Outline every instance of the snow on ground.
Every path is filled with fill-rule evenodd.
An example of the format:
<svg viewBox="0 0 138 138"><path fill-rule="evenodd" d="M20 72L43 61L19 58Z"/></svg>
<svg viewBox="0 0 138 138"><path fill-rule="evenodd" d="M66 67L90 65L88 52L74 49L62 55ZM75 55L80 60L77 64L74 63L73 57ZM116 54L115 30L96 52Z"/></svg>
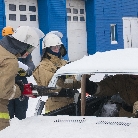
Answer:
<svg viewBox="0 0 138 138"><path fill-rule="evenodd" d="M76 116L78 117L72 116L46 116L36 116L34 117L27 118L25 119L20 121L16 119L12 119L11 124L11 126L0 132L0 137L3 138L136 138L138 134L137 127L138 129L138 121L137 119L127 118L108 118L98 117L82 117Z"/></svg>
<svg viewBox="0 0 138 138"><path fill-rule="evenodd" d="M23 120L19 120L15 118L10 121L11 125L5 129L1 131L0 132L0 138L136 138L138 135L138 119L134 118L121 118L109 117L77 116L44 116L40 115L38 116L34 116L35 108L36 105L39 98L30 98L29 101L29 106L27 112L27 118ZM106 60L110 59L109 62L105 62L101 64L101 67L104 66L105 72L108 66L109 67L108 69L114 70L119 69L127 71L135 71L136 73L138 66L137 62L138 56L138 49L132 50L132 48L130 53L129 54L129 50L124 50L125 52L112 51L112 53L110 54L104 53L104 56ZM74 72L73 69L79 69L76 71L82 71L84 67L86 72L90 70L89 65L92 67L94 66L98 67L97 64L98 64L100 59L100 54L99 52L95 59L91 61L88 56L76 63L75 65L76 62L67 65L67 68L65 67L58 72L59 74L63 72L63 73L67 73L67 71ZM28 78L29 82L35 84L35 82L31 76L30 78ZM90 63L88 63L88 61L94 62L96 64ZM119 63L119 59L121 59L121 64L117 64ZM116 58L114 57L119 57L116 62L115 59ZM101 76L99 80L103 78L105 76ZM96 58L99 58L97 61L96 62ZM122 66L124 62L125 66ZM48 97L42 97L45 99ZM101 69L100 67L100 72L102 69L102 67ZM112 63L114 60L115 62L114 63ZM86 63L87 65L87 70L86 67ZM81 68L82 66L83 64L83 68ZM94 79L94 77L91 78ZM92 57L91 55L90 58ZM113 69L112 67L113 64Z"/></svg>

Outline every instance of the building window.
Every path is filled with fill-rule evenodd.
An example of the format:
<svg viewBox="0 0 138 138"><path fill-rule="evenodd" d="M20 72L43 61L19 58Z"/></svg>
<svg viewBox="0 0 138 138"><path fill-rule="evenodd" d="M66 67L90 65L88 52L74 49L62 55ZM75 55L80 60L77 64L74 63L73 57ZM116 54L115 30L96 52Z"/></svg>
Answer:
<svg viewBox="0 0 138 138"><path fill-rule="evenodd" d="M85 21L85 19L83 15L81 18L80 16L80 21Z"/></svg>
<svg viewBox="0 0 138 138"><path fill-rule="evenodd" d="M80 14L84 14L84 9L80 9Z"/></svg>
<svg viewBox="0 0 138 138"><path fill-rule="evenodd" d="M9 4L9 10L12 11L16 11L16 5L12 4Z"/></svg>
<svg viewBox="0 0 138 138"><path fill-rule="evenodd" d="M36 15L30 15L30 21L36 21Z"/></svg>
<svg viewBox="0 0 138 138"><path fill-rule="evenodd" d="M73 16L73 21L78 21L78 16Z"/></svg>
<svg viewBox="0 0 138 138"><path fill-rule="evenodd" d="M78 9L73 8L73 14L78 14Z"/></svg>
<svg viewBox="0 0 138 138"><path fill-rule="evenodd" d="M22 11L26 11L26 5L19 5L19 10Z"/></svg>
<svg viewBox="0 0 138 138"><path fill-rule="evenodd" d="M9 14L9 20L14 21L16 21L16 14Z"/></svg>
<svg viewBox="0 0 138 138"><path fill-rule="evenodd" d="M29 6L29 11L36 12L36 6Z"/></svg>
<svg viewBox="0 0 138 138"><path fill-rule="evenodd" d="M69 13L71 13L71 9L70 8L66 8L66 12Z"/></svg>
<svg viewBox="0 0 138 138"><path fill-rule="evenodd" d="M67 21L71 21L71 16L67 16Z"/></svg>
<svg viewBox="0 0 138 138"><path fill-rule="evenodd" d="M111 44L118 44L117 39L117 25L115 24L110 24L111 36Z"/></svg>
<svg viewBox="0 0 138 138"><path fill-rule="evenodd" d="M27 16L25 15L20 15L20 21L27 21Z"/></svg>

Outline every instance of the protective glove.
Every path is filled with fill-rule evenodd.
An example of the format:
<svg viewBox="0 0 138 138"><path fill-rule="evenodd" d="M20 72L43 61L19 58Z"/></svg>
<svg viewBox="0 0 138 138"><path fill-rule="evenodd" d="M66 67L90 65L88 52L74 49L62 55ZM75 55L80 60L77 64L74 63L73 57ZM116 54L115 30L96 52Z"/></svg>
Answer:
<svg viewBox="0 0 138 138"><path fill-rule="evenodd" d="M116 94L111 97L111 101L115 103L123 103L124 101L120 96L119 94Z"/></svg>
<svg viewBox="0 0 138 138"><path fill-rule="evenodd" d="M23 101L25 98L23 94L22 94L24 90L24 85L22 81L20 80L19 80L15 82L19 87L21 91L21 96L19 98L20 101Z"/></svg>
<svg viewBox="0 0 138 138"><path fill-rule="evenodd" d="M28 66L19 61L18 60L19 69L18 74L21 76L26 76L27 74L28 68L29 70Z"/></svg>
<svg viewBox="0 0 138 138"><path fill-rule="evenodd" d="M22 93L24 90L24 85L22 81L20 80L18 80L14 82L19 86L19 87Z"/></svg>
<svg viewBox="0 0 138 138"><path fill-rule="evenodd" d="M94 82L89 80L89 78L86 78L86 92L90 95L92 95L96 93L98 85Z"/></svg>
<svg viewBox="0 0 138 138"><path fill-rule="evenodd" d="M27 73L24 69L20 68L19 67L18 75L23 77L24 76L28 75L27 74Z"/></svg>

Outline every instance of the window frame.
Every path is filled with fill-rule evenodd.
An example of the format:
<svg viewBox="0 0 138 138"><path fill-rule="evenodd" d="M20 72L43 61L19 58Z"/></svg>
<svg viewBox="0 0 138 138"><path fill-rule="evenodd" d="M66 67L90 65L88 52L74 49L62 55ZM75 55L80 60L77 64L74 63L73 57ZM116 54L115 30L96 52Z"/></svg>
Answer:
<svg viewBox="0 0 138 138"><path fill-rule="evenodd" d="M110 24L110 34L111 44L118 44L117 35L117 24ZM113 26L113 30L112 28Z"/></svg>

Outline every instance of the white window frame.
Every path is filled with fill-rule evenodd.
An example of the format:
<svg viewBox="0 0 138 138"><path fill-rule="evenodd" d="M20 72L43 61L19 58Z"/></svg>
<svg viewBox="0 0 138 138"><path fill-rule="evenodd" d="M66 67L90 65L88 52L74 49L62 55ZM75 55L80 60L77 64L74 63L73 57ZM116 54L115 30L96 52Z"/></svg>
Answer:
<svg viewBox="0 0 138 138"><path fill-rule="evenodd" d="M118 43L115 36L116 36L116 24L110 24L110 28L113 27L114 27L113 32L112 32L111 33L111 44L118 44ZM112 35L113 34L114 32L114 35ZM111 28L111 32L112 30ZM113 39L113 37L114 37L114 38ZM114 40L114 41L113 42L113 40Z"/></svg>

